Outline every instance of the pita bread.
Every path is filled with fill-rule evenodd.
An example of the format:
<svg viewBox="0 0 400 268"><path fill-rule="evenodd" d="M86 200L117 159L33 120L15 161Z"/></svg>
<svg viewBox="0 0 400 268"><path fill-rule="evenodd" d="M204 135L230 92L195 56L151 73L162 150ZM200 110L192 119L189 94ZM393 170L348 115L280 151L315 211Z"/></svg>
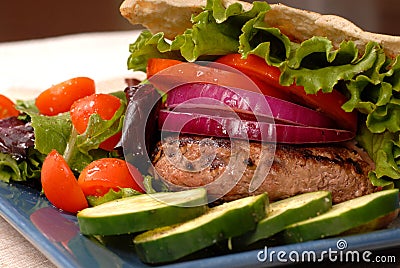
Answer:
<svg viewBox="0 0 400 268"><path fill-rule="evenodd" d="M388 56L394 57L400 53L400 36L393 36L367 32L362 30L351 22L341 17L333 15L323 15L313 12L290 7L282 4L272 4L271 9L266 17L266 22L270 25L278 28L285 34L295 41L301 42L315 36L323 36L331 40L335 48L344 40L350 40L354 41L360 51L363 51L366 44L370 41L374 41L381 44ZM121 14L133 24L140 24L147 28L153 33L160 32L164 32L165 37L172 40L175 36L182 33L193 25L190 21L192 14L197 14L201 12L206 4L206 0L125 0L120 7ZM251 9L251 3L231 0L223 0L226 6L234 2L240 2L245 10Z"/></svg>

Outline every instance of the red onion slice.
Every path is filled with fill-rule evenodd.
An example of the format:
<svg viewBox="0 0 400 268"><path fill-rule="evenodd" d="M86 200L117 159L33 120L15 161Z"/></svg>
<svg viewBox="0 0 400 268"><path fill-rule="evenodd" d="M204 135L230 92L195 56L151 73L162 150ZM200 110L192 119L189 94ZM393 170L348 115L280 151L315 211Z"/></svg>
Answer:
<svg viewBox="0 0 400 268"><path fill-rule="evenodd" d="M244 139L266 142L272 142L292 144L319 143L324 143L339 142L353 139L355 134L349 131L343 130L313 127L289 125L278 124L262 122L248 121L235 118L192 113L187 113L164 110L160 110L158 126L160 130L164 132L173 132L189 134L212 136L225 138Z"/></svg>
<svg viewBox="0 0 400 268"><path fill-rule="evenodd" d="M268 117L272 117L279 122L288 124L326 128L333 128L336 124L328 117L316 111L290 102L251 91L228 87L207 83L187 83L176 87L168 92L166 106L170 108L187 109L205 108L220 109L232 109L239 113L253 114L257 116Z"/></svg>

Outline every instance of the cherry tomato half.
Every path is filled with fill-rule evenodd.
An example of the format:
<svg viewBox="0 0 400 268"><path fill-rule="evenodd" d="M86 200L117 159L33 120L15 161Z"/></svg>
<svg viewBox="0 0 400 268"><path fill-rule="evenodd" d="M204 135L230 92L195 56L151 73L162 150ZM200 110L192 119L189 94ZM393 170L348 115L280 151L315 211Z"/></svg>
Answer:
<svg viewBox="0 0 400 268"><path fill-rule="evenodd" d="M18 110L15 109L15 104L10 99L5 96L0 94L0 119L1 119L13 116L18 116L19 114Z"/></svg>
<svg viewBox="0 0 400 268"><path fill-rule="evenodd" d="M97 114L104 120L111 120L115 113L121 106L121 102L119 98L108 94L94 94L82 98L73 103L70 110L71 120L75 128L79 134L85 133L89 120L90 116L93 114ZM110 151L114 148L119 141L121 137L121 132L109 138L101 143L99 147L105 150Z"/></svg>
<svg viewBox="0 0 400 268"><path fill-rule="evenodd" d="M245 59L242 58L240 54L228 54L217 59L216 62L224 64L237 69L245 74L258 79L267 84L283 91L293 99L300 104L314 109L324 113L330 117L342 127L348 130L355 131L357 126L357 114L355 111L350 113L344 111L341 107L348 100L345 96L335 89L330 93L324 93L320 91L316 94L307 94L302 86L293 85L291 86L283 86L279 84L280 70L276 67L268 65L265 60L255 55L250 55Z"/></svg>
<svg viewBox="0 0 400 268"><path fill-rule="evenodd" d="M95 84L93 80L89 78L85 77L76 77L52 86L46 90L41 93L37 98L35 103L41 114L50 116L69 111L72 104L77 100L81 98L95 93Z"/></svg>
<svg viewBox="0 0 400 268"><path fill-rule="evenodd" d="M65 160L56 150L52 150L44 160L41 173L41 182L44 193L48 200L56 207L70 213L76 213L81 210L88 207L88 204L84 194L77 181L73 173Z"/></svg>
<svg viewBox="0 0 400 268"><path fill-rule="evenodd" d="M115 158L101 158L103 159L96 160L89 164L81 173L78 179L78 183L86 196L102 196L112 189L118 192L120 188L131 188L144 194L143 178L140 172L135 167L123 160Z"/></svg>

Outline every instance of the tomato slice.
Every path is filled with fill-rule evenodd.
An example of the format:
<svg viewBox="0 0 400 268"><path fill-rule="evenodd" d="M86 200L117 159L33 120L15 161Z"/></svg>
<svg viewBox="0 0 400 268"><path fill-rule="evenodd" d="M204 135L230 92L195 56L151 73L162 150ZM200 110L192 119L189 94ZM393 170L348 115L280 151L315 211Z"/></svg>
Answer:
<svg viewBox="0 0 400 268"><path fill-rule="evenodd" d="M294 102L301 105L317 110L325 114L333 120L337 122L338 126L344 129L352 131L356 131L357 125L357 115L356 111L349 113L344 111L341 107L348 99L336 89L329 93L318 92L317 94L307 94L302 86L293 85L291 86L282 86L279 82L281 72L278 68L267 64L265 60L255 55L250 55L244 60L240 54L228 54L216 60L217 65L203 66L188 63L178 65L181 61L164 59L153 59L149 61L148 69L152 72L147 76L151 78L148 80L159 89L165 92L183 83L203 82L219 84L223 86L234 87L258 92L260 90L263 94ZM222 64L240 71L241 73L234 72L228 69L219 69L218 64ZM243 73L250 78L258 87L251 86L248 79L244 79Z"/></svg>
<svg viewBox="0 0 400 268"><path fill-rule="evenodd" d="M156 74L157 73L169 67L179 64L183 63L182 61L170 59L158 58L150 58L148 61L146 70L147 78L149 78Z"/></svg>
<svg viewBox="0 0 400 268"><path fill-rule="evenodd" d="M209 83L224 86L238 88L260 93L260 89L250 78L234 68L225 65L212 62L208 62L207 67L196 63L180 62L172 59L169 64L167 59L162 59L164 63L156 67L149 67L149 69L157 69L158 72L150 76L149 81L151 83L158 89L166 93L176 87L186 83ZM155 64L158 62L155 58L150 64ZM264 87L265 90L271 90L271 88ZM283 92L277 92L275 93L281 95Z"/></svg>
<svg viewBox="0 0 400 268"><path fill-rule="evenodd" d="M56 207L67 212L76 213L81 210L88 207L88 204L84 194L71 170L65 160L56 150L52 150L44 160L41 173L41 182L44 193L48 200Z"/></svg>
<svg viewBox="0 0 400 268"><path fill-rule="evenodd" d="M144 194L143 178L140 172L135 167L123 160L115 158L104 158L102 159L96 160L89 164L81 173L78 179L78 183L86 196L102 196L112 189L118 192L120 188L131 188Z"/></svg>
<svg viewBox="0 0 400 268"><path fill-rule="evenodd" d="M293 102L293 97L291 97L291 95L284 91L272 85L266 83L261 79L253 75L248 74L248 76L257 86L261 92L262 94L273 97L281 99L286 101Z"/></svg>
<svg viewBox="0 0 400 268"><path fill-rule="evenodd" d="M259 79L265 83L275 87L280 87L279 80L280 72L279 68L272 66L268 65L265 60L255 55L250 54L246 59L242 58L241 54L228 54L217 59L216 62L219 63L224 64L239 70L246 74L246 75L250 75Z"/></svg>
<svg viewBox="0 0 400 268"><path fill-rule="evenodd" d="M87 77L76 77L52 86L46 90L41 93L36 99L35 103L38 108L40 113L44 115L52 116L61 113L69 111L72 104L77 100L81 98L95 93L95 82L91 79Z"/></svg>
<svg viewBox="0 0 400 268"><path fill-rule="evenodd" d="M1 119L14 116L18 116L19 114L18 110L15 109L15 104L9 98L5 96L0 94L0 119Z"/></svg>
<svg viewBox="0 0 400 268"><path fill-rule="evenodd" d="M316 94L307 94L302 86L293 85L288 87L279 84L280 70L276 67L268 65L265 60L255 55L250 55L245 59L242 58L240 54L231 54L220 57L216 62L230 66L239 70L252 78L254 77L262 81L267 84L283 91L299 104L309 107L324 113L334 120L341 127L347 130L355 131L357 127L357 114L355 111L350 113L344 111L341 107L347 100L347 98L337 90L333 90L332 93L327 93L319 92Z"/></svg>
<svg viewBox="0 0 400 268"><path fill-rule="evenodd" d="M121 106L121 102L119 98L112 95L106 94L92 94L92 95L84 97L78 100L73 103L70 110L71 120L75 128L79 134L85 133L89 120L90 116L93 114L97 114L104 120L111 120L115 113ZM99 147L105 150L110 151L114 148L119 141L121 137L121 131L113 136L101 143Z"/></svg>

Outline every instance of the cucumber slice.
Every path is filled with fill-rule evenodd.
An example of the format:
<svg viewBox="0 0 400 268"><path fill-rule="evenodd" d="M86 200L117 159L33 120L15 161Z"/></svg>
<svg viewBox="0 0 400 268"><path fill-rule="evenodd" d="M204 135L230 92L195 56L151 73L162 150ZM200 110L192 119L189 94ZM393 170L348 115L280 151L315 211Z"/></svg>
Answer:
<svg viewBox="0 0 400 268"><path fill-rule="evenodd" d="M205 213L207 209L207 193L204 187L190 190L177 192L163 192L151 194L144 194L115 200L93 207L82 210L77 215L80 230L83 234L90 235L115 235L139 232L186 221Z"/></svg>
<svg viewBox="0 0 400 268"><path fill-rule="evenodd" d="M396 210L399 206L399 193L398 189L391 189L377 192L337 204L333 206L331 210L319 216L291 225L286 229L284 230L283 235L285 242L291 243L312 240L340 234L355 227L360 226Z"/></svg>
<svg viewBox="0 0 400 268"><path fill-rule="evenodd" d="M275 202L269 205L268 216L257 224L256 229L232 240L232 248L240 248L245 247L260 240L268 238L277 233L283 230L288 226L297 222L311 218L321 214L329 210L332 206L332 202L331 193L328 191L319 191L315 192L306 193Z"/></svg>
<svg viewBox="0 0 400 268"><path fill-rule="evenodd" d="M206 213L199 217L181 224L160 228L143 233L134 238L135 249L138 256L144 263L162 263L174 261L212 245L219 241L232 237L238 236L255 228L258 221L265 217L268 200L266 193L261 195L247 197L223 204L212 208Z"/></svg>

